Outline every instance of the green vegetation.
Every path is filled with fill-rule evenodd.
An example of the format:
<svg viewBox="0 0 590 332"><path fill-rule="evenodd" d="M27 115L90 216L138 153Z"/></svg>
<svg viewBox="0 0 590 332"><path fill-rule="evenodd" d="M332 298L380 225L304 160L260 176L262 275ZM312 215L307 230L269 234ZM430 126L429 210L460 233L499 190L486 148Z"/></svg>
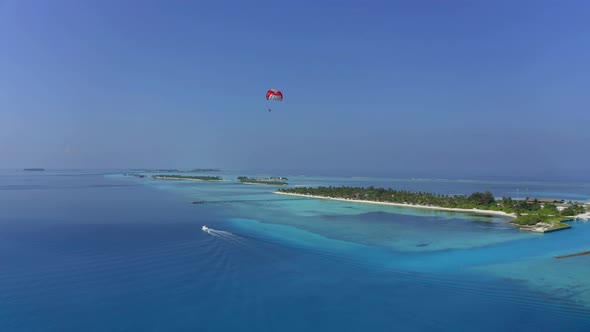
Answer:
<svg viewBox="0 0 590 332"><path fill-rule="evenodd" d="M214 181L218 181L222 180L222 178L218 176L196 176L174 175L154 175L153 178L158 179L182 180L193 180Z"/></svg>
<svg viewBox="0 0 590 332"><path fill-rule="evenodd" d="M194 169L187 170L177 169L150 169L140 170L141 171L154 173L152 172L178 173L201 172L218 172L222 171L220 169L208 168L196 168Z"/></svg>
<svg viewBox="0 0 590 332"><path fill-rule="evenodd" d="M468 196L462 195L447 195L419 192L413 192L371 187L366 188L360 187L331 187L306 187L279 189L279 192L339 198L418 205L433 206L448 208L474 209L501 211L514 214L518 217L512 223L519 225L535 225L539 223L547 223L549 229L564 227L570 227L560 222L585 211L584 206L579 203L571 201L560 205L564 208L560 211L554 203L542 203L535 199L515 200L505 197L497 201L491 192L476 192Z"/></svg>
<svg viewBox="0 0 590 332"><path fill-rule="evenodd" d="M560 205L563 207L560 211L554 203L547 203L541 204L536 199L532 200L526 199L529 209L524 211L521 209L516 210L517 218L512 222L519 225L535 225L539 223L546 223L552 225L568 226L560 222L569 219L574 216L585 212L585 209L583 205L579 203L570 202Z"/></svg>
<svg viewBox="0 0 590 332"><path fill-rule="evenodd" d="M525 226L534 226L538 224L545 224L550 229L555 229L559 228L570 227L568 225L562 222L563 221L569 219L568 216L564 216L559 214L554 215L532 214L527 214L523 215L518 215L516 219L511 222L516 225Z"/></svg>
<svg viewBox="0 0 590 332"><path fill-rule="evenodd" d="M512 222L519 225L535 225L538 223L543 222L547 222L548 217L546 216L541 215L537 214L532 214L528 215L520 215Z"/></svg>
<svg viewBox="0 0 590 332"><path fill-rule="evenodd" d="M257 184L276 185L286 185L289 184L285 181L289 180L285 177L249 177L241 176L237 178L241 183Z"/></svg>
<svg viewBox="0 0 590 332"><path fill-rule="evenodd" d="M479 193L474 193L469 196L459 195L445 195L421 192L400 191L398 190L370 187L366 188L360 187L331 187L303 187L279 189L280 192L341 198L383 202L402 203L407 204L469 209L476 208L490 210L504 210L498 206L492 193L491 192Z"/></svg>

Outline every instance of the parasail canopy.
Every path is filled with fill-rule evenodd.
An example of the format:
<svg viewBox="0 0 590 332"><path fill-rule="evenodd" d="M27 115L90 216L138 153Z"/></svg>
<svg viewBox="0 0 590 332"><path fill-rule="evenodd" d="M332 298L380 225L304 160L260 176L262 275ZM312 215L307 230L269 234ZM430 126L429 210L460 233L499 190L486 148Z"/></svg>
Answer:
<svg viewBox="0 0 590 332"><path fill-rule="evenodd" d="M267 91L266 95L266 99L269 100L275 100L282 101L283 99L283 95L281 91L275 89L271 89Z"/></svg>

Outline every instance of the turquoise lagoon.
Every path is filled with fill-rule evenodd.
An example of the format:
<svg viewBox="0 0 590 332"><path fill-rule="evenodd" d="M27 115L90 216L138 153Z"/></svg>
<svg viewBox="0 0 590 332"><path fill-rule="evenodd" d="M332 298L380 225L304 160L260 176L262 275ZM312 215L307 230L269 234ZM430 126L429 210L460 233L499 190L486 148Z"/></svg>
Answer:
<svg viewBox="0 0 590 332"><path fill-rule="evenodd" d="M281 200L284 196L273 194L274 186L238 184L234 179L239 173L223 173L224 182L169 181L128 177L108 171L52 171L32 174L15 171L0 172L0 259L4 262L0 279L0 330L5 331L237 331L458 331L539 330L587 331L590 326L590 255L556 260L554 256L590 249L590 223L572 222L572 229L543 235L524 232L510 226L503 217L466 214L321 200ZM290 185L370 185L446 193L468 193L479 190L491 190L498 196L526 193L532 197L556 196L580 200L590 200L590 184L528 181L316 177L289 175ZM211 233L201 232L202 224L215 230ZM207 204L190 204L194 200L213 201Z"/></svg>

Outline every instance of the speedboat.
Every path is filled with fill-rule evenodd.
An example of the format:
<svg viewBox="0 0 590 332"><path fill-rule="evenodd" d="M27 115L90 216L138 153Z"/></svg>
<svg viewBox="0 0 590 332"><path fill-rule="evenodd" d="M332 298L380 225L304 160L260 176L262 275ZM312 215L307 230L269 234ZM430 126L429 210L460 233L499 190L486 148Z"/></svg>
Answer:
<svg viewBox="0 0 590 332"><path fill-rule="evenodd" d="M202 231L209 232L210 229L206 226L202 226Z"/></svg>

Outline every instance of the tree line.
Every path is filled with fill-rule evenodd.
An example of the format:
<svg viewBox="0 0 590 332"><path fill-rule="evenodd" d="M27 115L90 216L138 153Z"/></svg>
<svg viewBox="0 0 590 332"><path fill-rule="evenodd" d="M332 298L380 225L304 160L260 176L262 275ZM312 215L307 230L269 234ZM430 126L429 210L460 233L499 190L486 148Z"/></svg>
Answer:
<svg viewBox="0 0 590 332"><path fill-rule="evenodd" d="M573 216L585 212L584 206L576 202L568 202L566 208L560 211L554 203L542 203L535 199L514 200L508 196L497 200L490 191L482 192L475 192L469 195L450 195L421 192L413 192L409 191L370 187L354 187L344 186L338 187L326 186L308 187L285 188L279 189L280 192L329 197L384 202L443 207L448 208L476 209L501 211L518 215L516 223L533 224L534 220L544 221L549 217L564 216ZM534 215L538 217L526 217Z"/></svg>

